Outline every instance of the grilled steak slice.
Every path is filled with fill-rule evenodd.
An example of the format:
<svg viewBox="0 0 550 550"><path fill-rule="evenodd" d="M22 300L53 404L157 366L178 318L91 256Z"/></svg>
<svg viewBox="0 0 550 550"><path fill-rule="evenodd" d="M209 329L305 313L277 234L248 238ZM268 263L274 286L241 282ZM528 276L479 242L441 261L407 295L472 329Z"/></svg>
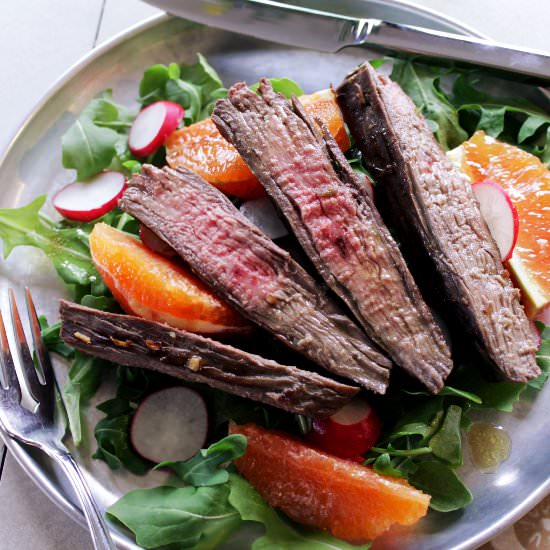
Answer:
<svg viewBox="0 0 550 550"><path fill-rule="evenodd" d="M86 353L123 365L153 370L191 382L203 383L211 387L267 404L295 413L313 416L333 414L357 393L358 389L292 366L286 366L262 357L244 352L233 347L186 331L174 329L166 325L132 316L107 313L61 300L60 310L62 323L61 336L66 343Z"/></svg>
<svg viewBox="0 0 550 550"><path fill-rule="evenodd" d="M281 341L331 372L353 380L370 389L383 394L387 386L391 363L365 338L360 329L341 313L314 281L287 253L276 245L244 217L222 193L188 169L173 170L168 168L161 170L151 166L145 166L141 175L134 175L120 203L122 208L137 218L173 248L201 279L245 316L272 333Z"/></svg>
<svg viewBox="0 0 550 550"><path fill-rule="evenodd" d="M421 381L432 391L439 391L452 367L450 352L439 327L434 320L415 283L396 244L381 219L364 185L349 164L326 128L322 128L322 134L295 97L292 102L274 92L268 80L262 80L257 94L240 83L229 89L228 99L218 101L212 118L222 134L234 145L286 218L307 254L328 285L351 309L369 336L388 353L395 362Z"/></svg>
<svg viewBox="0 0 550 550"><path fill-rule="evenodd" d="M527 381L541 373L535 362L535 348L528 321L519 300L519 291L512 286L508 273L503 267L498 250L482 217L468 181L449 161L411 100L396 83L378 73L367 63L349 75L338 89L338 100L349 128L362 153L367 166L378 182L377 192L383 193L387 216L396 227L411 253L421 255L417 265L430 266L428 281L438 277L445 295L465 328L473 335L478 347L504 377L514 381Z"/></svg>

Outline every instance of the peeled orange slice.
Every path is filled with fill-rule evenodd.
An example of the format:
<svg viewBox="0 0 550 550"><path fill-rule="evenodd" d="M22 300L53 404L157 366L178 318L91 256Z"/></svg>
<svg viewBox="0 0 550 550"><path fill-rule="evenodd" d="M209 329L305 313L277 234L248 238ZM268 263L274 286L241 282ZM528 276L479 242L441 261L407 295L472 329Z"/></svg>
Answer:
<svg viewBox="0 0 550 550"><path fill-rule="evenodd" d="M245 331L250 327L246 321L200 282L195 276L181 266L148 248L136 239L104 223L96 223L89 239L92 258L105 283L125 311L149 320L164 322L174 327L203 334L231 334Z"/></svg>
<svg viewBox="0 0 550 550"><path fill-rule="evenodd" d="M257 198L265 194L263 188L249 169L234 147L223 138L212 121L207 119L175 131L169 136L166 143L168 164L173 168L184 166L192 170L225 193L246 200ZM305 108L312 117L320 119L327 127L342 150L347 150L350 145L341 112L336 102L333 90L328 89L299 97Z"/></svg>
<svg viewBox="0 0 550 550"><path fill-rule="evenodd" d="M235 461L236 467L269 504L281 510L296 522L321 529L328 529L334 536L354 544L362 544L379 536L394 524L412 525L427 513L430 497L409 485L407 481L378 474L371 469L350 461L333 456L308 446L302 442L282 432L270 431L253 424L239 425L232 424L229 431L247 436L247 451L243 457Z"/></svg>
<svg viewBox="0 0 550 550"><path fill-rule="evenodd" d="M508 265L522 292L522 298L528 317L533 318L540 314L550 303L550 171L537 157L519 148L499 141L479 131L460 147L460 164L462 169L469 177L472 183L483 180L491 180L500 184L509 195L517 210L519 219L519 230L517 242Z"/></svg>

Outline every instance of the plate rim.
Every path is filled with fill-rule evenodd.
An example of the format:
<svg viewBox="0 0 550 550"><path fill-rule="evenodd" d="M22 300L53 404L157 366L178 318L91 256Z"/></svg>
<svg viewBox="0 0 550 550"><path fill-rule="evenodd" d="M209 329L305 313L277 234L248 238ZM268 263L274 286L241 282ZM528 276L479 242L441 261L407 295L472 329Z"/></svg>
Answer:
<svg viewBox="0 0 550 550"><path fill-rule="evenodd" d="M0 155L0 166L4 164L20 136L39 113L45 104L66 84L81 71L112 48L149 29L177 17L164 12L152 15L126 28L94 48L75 62L55 80L23 118L16 130L12 133ZM24 472L47 497L70 518L83 527L86 527L86 521L83 513L78 504L70 501L67 497L36 463L28 447L8 437L3 442ZM547 480L498 521L457 546L452 550L466 550L475 548L489 541L518 520L540 502L546 495L550 494L550 479ZM434 9L422 6L411 0L385 0L385 4L394 7L403 7L429 15L435 19L447 24L463 34L485 39L489 38L467 24L461 22ZM111 534L118 548L125 550L139 550L139 546L120 533L111 530ZM0 440L4 437L0 433Z"/></svg>

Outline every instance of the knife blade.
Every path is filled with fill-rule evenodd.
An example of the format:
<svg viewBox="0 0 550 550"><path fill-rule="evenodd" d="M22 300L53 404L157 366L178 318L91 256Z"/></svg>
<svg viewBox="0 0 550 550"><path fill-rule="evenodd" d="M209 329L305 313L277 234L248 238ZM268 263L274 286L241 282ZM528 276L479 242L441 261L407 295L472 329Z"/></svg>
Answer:
<svg viewBox="0 0 550 550"><path fill-rule="evenodd" d="M424 56L445 63L449 62L490 68L501 76L525 75L530 82L542 86L550 86L550 55L543 52L456 34L370 18L358 18L297 6L274 0L144 0L150 4L180 17L210 26L282 44L330 52L337 52L347 47L366 47L381 50L388 53L405 53Z"/></svg>

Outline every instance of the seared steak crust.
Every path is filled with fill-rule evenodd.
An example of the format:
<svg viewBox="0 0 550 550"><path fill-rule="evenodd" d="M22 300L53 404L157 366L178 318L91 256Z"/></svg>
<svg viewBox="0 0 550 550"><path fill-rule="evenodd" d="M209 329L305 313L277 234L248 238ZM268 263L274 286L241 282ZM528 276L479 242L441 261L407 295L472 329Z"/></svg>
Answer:
<svg viewBox="0 0 550 550"><path fill-rule="evenodd" d="M423 299L396 244L380 217L363 183L347 161L328 131L314 123L295 97L291 102L273 91L269 80L260 81L259 95L239 83L229 90L228 98L217 102L212 118L222 134L234 145L288 221L300 243L327 284L348 305L371 339L386 351L395 362L421 381L432 391L439 391L452 367L450 352L440 329Z"/></svg>
<svg viewBox="0 0 550 550"><path fill-rule="evenodd" d="M411 100L398 85L376 71L367 63L349 75L337 90L338 100L346 121L369 169L379 184L377 190L384 194L385 214L397 228L412 254L421 254L423 264L430 264L431 279L439 276L447 301L458 315L463 325L474 337L479 348L503 377L515 381L526 381L541 374L535 360L536 349L527 318L519 300L519 291L513 287L508 274L501 261L499 252L482 217L469 183L457 168L449 161Z"/></svg>
<svg viewBox="0 0 550 550"><path fill-rule="evenodd" d="M272 333L281 341L331 372L350 379L379 393L384 393L388 383L390 363L368 340L362 333L335 305L300 265L245 218L223 194L191 171L186 169L173 170L167 167L162 170L146 165L140 175L134 175L120 203L122 208L137 218L174 249L200 278L246 317Z"/></svg>
<svg viewBox="0 0 550 550"><path fill-rule="evenodd" d="M231 346L188 332L136 317L103 312L61 300L60 310L62 323L61 336L67 344L89 354L123 365L153 370L191 382L203 383L211 387L267 404L295 413L313 416L330 415L340 408L357 393L358 389L291 366L285 366L271 360L239 350Z"/></svg>

